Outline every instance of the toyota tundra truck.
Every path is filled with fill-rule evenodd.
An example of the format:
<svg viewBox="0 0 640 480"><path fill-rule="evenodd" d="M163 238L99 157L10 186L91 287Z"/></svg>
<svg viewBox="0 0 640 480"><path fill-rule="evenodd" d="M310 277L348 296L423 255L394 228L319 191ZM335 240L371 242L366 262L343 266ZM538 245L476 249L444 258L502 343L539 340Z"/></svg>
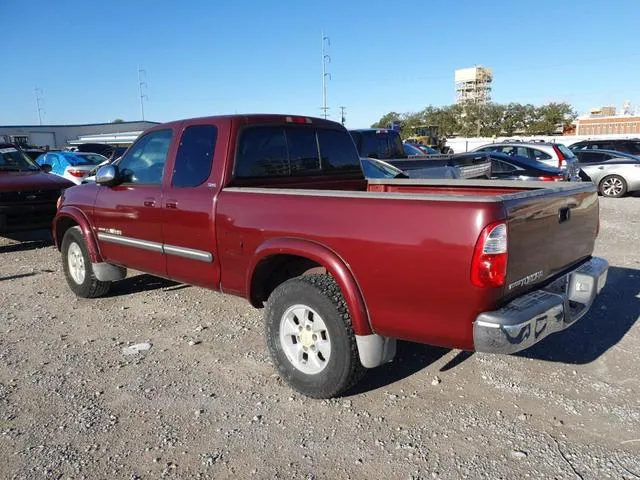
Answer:
<svg viewBox="0 0 640 480"><path fill-rule="evenodd" d="M322 119L296 116L255 114L198 118L160 124L143 133L119 160L98 169L95 183L70 187L60 198L53 228L69 288L80 298L100 297L130 269L243 297L264 313L266 343L279 374L293 388L312 398L336 397L357 384L366 370L393 360L398 339L464 350L509 354L528 348L551 334L569 327L587 312L606 282L608 262L592 255L599 227L599 208L596 187L590 183L506 182L479 180L364 179L357 150L349 133L342 125Z"/></svg>

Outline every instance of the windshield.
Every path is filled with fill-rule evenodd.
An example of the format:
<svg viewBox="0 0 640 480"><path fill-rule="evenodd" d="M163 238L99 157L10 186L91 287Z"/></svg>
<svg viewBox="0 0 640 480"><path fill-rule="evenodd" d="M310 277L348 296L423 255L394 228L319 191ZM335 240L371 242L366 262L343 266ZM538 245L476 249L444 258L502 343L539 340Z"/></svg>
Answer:
<svg viewBox="0 0 640 480"><path fill-rule="evenodd" d="M407 177L407 175L401 170L393 166L383 162L368 158L362 158L361 161L363 172L365 177L374 179L377 178L390 178Z"/></svg>
<svg viewBox="0 0 640 480"><path fill-rule="evenodd" d="M78 152L73 155L66 156L68 161L72 166L94 166L98 165L103 162L108 160L107 158L101 155L93 153L82 153Z"/></svg>
<svg viewBox="0 0 640 480"><path fill-rule="evenodd" d="M404 145L404 150L407 155L423 155L426 153L423 151L419 148L413 145L406 143L402 145Z"/></svg>
<svg viewBox="0 0 640 480"><path fill-rule="evenodd" d="M8 148L0 148L0 171L34 171L39 169L31 160L31 159L22 152L12 147Z"/></svg>

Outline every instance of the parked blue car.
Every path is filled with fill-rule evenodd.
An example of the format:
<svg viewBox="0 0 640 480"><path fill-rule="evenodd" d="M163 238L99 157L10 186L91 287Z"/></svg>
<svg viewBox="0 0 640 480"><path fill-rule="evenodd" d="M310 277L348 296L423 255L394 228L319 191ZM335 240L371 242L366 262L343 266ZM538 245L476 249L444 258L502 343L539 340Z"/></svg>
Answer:
<svg viewBox="0 0 640 480"><path fill-rule="evenodd" d="M49 152L39 156L35 161L40 165L51 165L51 173L58 175L67 179L76 184L80 184L85 176L97 165L103 162L108 161L106 157L95 153L79 152Z"/></svg>

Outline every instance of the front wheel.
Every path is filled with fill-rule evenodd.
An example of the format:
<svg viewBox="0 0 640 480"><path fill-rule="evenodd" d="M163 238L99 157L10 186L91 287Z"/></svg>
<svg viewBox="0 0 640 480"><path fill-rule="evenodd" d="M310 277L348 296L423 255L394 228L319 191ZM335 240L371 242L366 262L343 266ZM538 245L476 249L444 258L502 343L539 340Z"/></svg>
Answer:
<svg viewBox="0 0 640 480"><path fill-rule="evenodd" d="M357 383L366 371L360 362L357 347L349 313L339 287L330 275L309 275L291 279L278 286L269 297L265 312L267 342L272 359L281 376L290 386L307 396L315 398L329 398L339 395Z"/></svg>
<svg viewBox="0 0 640 480"><path fill-rule="evenodd" d="M64 273L68 284L72 291L78 296L84 298L94 298L102 296L106 294L110 288L111 282L99 281L95 275L90 261L88 251L80 227L75 226L69 229L64 235L61 247Z"/></svg>
<svg viewBox="0 0 640 480"><path fill-rule="evenodd" d="M615 198L619 198L625 195L627 191L627 184L623 177L616 175L609 175L602 179L600 183L600 191L603 196Z"/></svg>

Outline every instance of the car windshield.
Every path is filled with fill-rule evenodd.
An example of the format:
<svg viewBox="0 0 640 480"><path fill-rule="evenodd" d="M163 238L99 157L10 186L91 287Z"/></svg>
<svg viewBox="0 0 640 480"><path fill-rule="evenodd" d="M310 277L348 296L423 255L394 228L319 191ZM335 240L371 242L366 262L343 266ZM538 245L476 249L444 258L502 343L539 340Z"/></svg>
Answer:
<svg viewBox="0 0 640 480"><path fill-rule="evenodd" d="M93 153L83 153L77 152L72 155L69 155L66 157L70 165L75 166L94 166L98 165L103 162L108 160L107 158L101 155Z"/></svg>
<svg viewBox="0 0 640 480"><path fill-rule="evenodd" d="M22 152L12 147L0 148L0 171L34 171L40 169L31 160L31 159Z"/></svg>
<svg viewBox="0 0 640 480"><path fill-rule="evenodd" d="M403 171L395 167L384 162L368 158L362 158L361 161L363 172L366 178L398 178L409 177Z"/></svg>
<svg viewBox="0 0 640 480"><path fill-rule="evenodd" d="M424 155L424 151L423 151L419 148L411 144L407 143L404 144L404 150L407 155Z"/></svg>

